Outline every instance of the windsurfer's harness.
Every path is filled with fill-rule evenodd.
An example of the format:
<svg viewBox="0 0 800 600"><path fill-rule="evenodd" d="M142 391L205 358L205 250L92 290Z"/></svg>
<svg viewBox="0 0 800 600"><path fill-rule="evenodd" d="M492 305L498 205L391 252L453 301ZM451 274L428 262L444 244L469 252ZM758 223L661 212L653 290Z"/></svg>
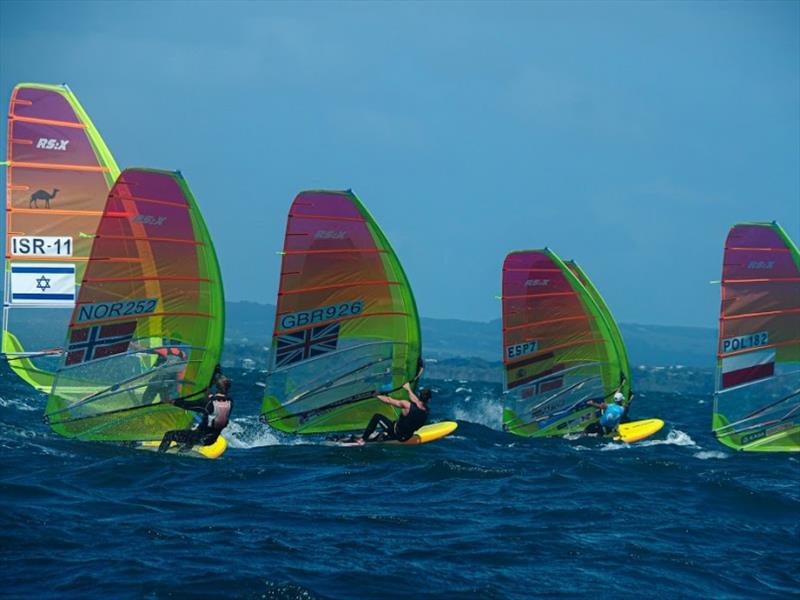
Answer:
<svg viewBox="0 0 800 600"><path fill-rule="evenodd" d="M228 425L231 408L231 401L225 394L219 393L215 393L210 399L210 403L213 407L213 418L210 424L210 428L220 432Z"/></svg>

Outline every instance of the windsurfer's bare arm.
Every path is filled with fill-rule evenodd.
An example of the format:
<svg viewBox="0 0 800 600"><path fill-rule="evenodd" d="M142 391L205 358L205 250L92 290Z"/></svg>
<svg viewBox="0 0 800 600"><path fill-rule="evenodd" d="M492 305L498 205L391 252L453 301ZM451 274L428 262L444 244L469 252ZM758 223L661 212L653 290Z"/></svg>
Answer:
<svg viewBox="0 0 800 600"><path fill-rule="evenodd" d="M414 403L416 406L422 410L427 410L427 408L420 400L413 391L411 387L409 382L406 382L403 387L408 392L410 401Z"/></svg>
<svg viewBox="0 0 800 600"><path fill-rule="evenodd" d="M599 403L595 401L591 400L587 400L587 405L598 408L599 409L604 409L608 406L605 402Z"/></svg>
<svg viewBox="0 0 800 600"><path fill-rule="evenodd" d="M388 396L382 395L375 396L381 401L392 406L402 409L406 409L407 401L399 400L394 399Z"/></svg>

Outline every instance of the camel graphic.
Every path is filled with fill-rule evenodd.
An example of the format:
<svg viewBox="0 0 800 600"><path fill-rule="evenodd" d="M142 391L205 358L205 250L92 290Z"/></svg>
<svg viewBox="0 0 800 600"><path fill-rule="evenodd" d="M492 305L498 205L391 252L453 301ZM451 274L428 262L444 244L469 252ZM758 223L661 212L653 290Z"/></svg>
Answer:
<svg viewBox="0 0 800 600"><path fill-rule="evenodd" d="M32 207L38 208L38 201L42 200L45 201L45 207L49 209L50 207L50 202L56 195L59 191L58 187L53 189L52 195L43 189L36 190L30 197L29 208L34 208Z"/></svg>

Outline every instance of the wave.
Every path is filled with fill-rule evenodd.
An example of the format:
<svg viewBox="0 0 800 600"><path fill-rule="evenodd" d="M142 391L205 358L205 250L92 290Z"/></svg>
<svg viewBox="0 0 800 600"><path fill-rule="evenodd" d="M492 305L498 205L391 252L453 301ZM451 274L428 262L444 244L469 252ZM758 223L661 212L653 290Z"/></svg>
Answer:
<svg viewBox="0 0 800 600"><path fill-rule="evenodd" d="M694 454L693 456L701 460L716 459L724 459L729 457L730 455L726 453L719 451L701 451Z"/></svg>
<svg viewBox="0 0 800 600"><path fill-rule="evenodd" d="M0 397L0 407L7 408L13 408L22 411L28 412L41 410L40 406L34 406L28 402L33 402L33 398L17 399L7 399L3 397Z"/></svg>
<svg viewBox="0 0 800 600"><path fill-rule="evenodd" d="M475 398L468 396L455 405L452 410L452 419L460 421L464 421L481 425L494 430L500 430L502 427L502 405L494 398L490 396L483 396Z"/></svg>
<svg viewBox="0 0 800 600"><path fill-rule="evenodd" d="M257 417L243 417L231 421L225 431L225 437L230 447L240 449L249 449L268 446L295 445L304 443L295 437L280 433L261 423Z"/></svg>
<svg viewBox="0 0 800 600"><path fill-rule="evenodd" d="M686 447L699 447L693 439L686 432L674 429L669 431L668 436L664 439L647 440L633 443L619 442L610 442L600 447L600 451L608 451L619 450L634 447L643 447L663 445L672 445Z"/></svg>

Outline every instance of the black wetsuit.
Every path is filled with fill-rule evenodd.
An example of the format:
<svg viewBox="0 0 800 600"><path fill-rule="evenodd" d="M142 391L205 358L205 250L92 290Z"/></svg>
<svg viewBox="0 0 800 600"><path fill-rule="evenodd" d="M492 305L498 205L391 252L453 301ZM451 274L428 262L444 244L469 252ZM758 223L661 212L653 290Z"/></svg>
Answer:
<svg viewBox="0 0 800 600"><path fill-rule="evenodd" d="M159 447L159 452L165 452L173 442L184 445L183 451L189 450L194 445L201 445L206 446L215 443L222 431L227 426L230 413L232 412L233 402L226 394L217 393L210 395L204 399L194 401L176 400L174 406L200 413L201 417L200 423L193 429L172 430L166 432ZM227 401L228 409L226 414L215 416L213 420L209 423L209 416L216 413L218 406L223 406Z"/></svg>
<svg viewBox="0 0 800 600"><path fill-rule="evenodd" d="M401 415L396 422L391 420L383 415L379 414L373 416L362 437L365 441L369 441L369 438L379 425L383 427L384 433L380 440L391 440L406 441L412 437L417 430L424 426L428 418L428 411L420 409L415 403L409 401L410 405L409 411L407 415Z"/></svg>

